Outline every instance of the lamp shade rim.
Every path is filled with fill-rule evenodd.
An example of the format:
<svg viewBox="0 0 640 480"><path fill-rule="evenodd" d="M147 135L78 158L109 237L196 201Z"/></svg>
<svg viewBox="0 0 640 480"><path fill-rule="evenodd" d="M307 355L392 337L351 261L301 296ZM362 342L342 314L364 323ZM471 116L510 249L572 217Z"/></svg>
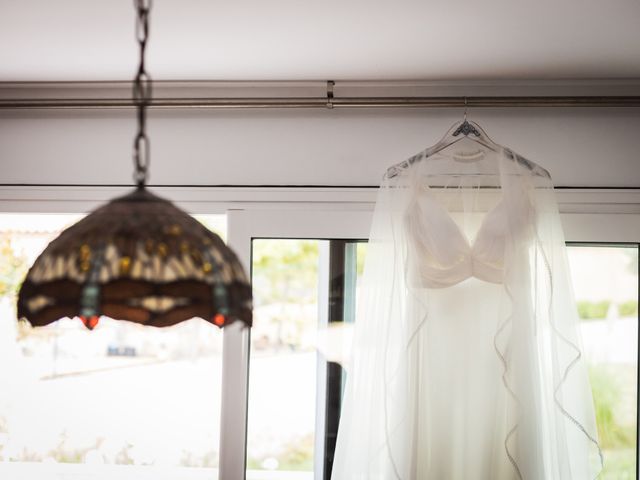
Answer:
<svg viewBox="0 0 640 480"><path fill-rule="evenodd" d="M103 315L147 325L168 326L197 316L222 327L237 320L251 326L252 295L250 283L238 258L217 235L168 200L160 198L142 186L125 195L114 199L64 231L48 245L32 266L20 290L18 301L18 316L26 319L36 326L45 325L63 317Z"/></svg>

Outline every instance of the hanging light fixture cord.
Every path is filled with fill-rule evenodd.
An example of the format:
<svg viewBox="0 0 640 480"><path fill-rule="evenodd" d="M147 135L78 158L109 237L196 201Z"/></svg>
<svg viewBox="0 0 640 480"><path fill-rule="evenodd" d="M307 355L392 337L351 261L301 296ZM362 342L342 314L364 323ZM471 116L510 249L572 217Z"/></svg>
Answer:
<svg viewBox="0 0 640 480"><path fill-rule="evenodd" d="M146 132L146 122L147 108L151 102L152 94L152 81L145 69L145 54L149 32L149 16L152 0L133 0L137 12L135 32L140 49L140 60L133 86L133 100L137 110L138 131L134 140L133 151L133 156L135 167L134 179L139 188L144 188L147 181L150 145Z"/></svg>

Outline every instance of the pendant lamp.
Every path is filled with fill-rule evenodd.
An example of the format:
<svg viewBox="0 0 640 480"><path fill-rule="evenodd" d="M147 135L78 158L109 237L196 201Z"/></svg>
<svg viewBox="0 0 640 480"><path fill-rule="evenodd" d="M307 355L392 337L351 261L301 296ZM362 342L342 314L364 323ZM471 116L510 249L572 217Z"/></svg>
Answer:
<svg viewBox="0 0 640 480"><path fill-rule="evenodd" d="M159 327L169 326L197 316L222 328L237 320L250 327L252 320L251 287L238 258L219 237L169 201L153 194L146 188L149 160L149 142L146 132L146 110L151 101L151 79L145 70L144 59L149 30L150 0L134 0L137 12L136 35L140 48L140 61L133 89L133 100L137 109L138 129L133 148L137 188L130 193L109 202L64 231L50 243L30 268L19 292L17 314L35 326L43 326L64 317L79 317L87 328L94 329L101 316Z"/></svg>

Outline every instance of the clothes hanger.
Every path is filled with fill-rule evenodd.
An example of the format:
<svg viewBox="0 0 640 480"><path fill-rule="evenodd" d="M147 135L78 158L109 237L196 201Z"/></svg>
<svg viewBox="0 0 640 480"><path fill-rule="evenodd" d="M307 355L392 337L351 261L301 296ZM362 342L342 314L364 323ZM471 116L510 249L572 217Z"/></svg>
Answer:
<svg viewBox="0 0 640 480"><path fill-rule="evenodd" d="M476 122L468 120L467 115L468 111L467 98L464 96L465 107L463 119L452 126L446 133L443 138L434 145L404 161L390 167L387 171L386 178L393 178L399 174L405 169L417 162L430 158L457 143L463 140L468 139L491 151L504 154L506 157L519 163L535 173L547 177L551 177L545 169L504 147L494 142ZM485 155L478 155L475 159L473 155L469 155L465 160L464 156L454 155L464 161L473 161L482 159Z"/></svg>
<svg viewBox="0 0 640 480"><path fill-rule="evenodd" d="M467 99L465 96L464 100L465 104L465 108L462 121L455 124L448 130L443 138L435 145L424 151L425 156L429 157L465 139L469 139L477 143L483 147L497 153L503 151L505 148L492 141L483 129L477 123L467 120L468 108Z"/></svg>

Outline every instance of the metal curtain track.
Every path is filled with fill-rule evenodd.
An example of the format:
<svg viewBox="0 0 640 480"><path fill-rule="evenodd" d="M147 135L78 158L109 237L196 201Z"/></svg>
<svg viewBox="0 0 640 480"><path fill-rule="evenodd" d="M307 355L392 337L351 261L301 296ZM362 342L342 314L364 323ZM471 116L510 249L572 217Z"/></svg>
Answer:
<svg viewBox="0 0 640 480"><path fill-rule="evenodd" d="M580 95L565 95L572 92L564 88L561 95L493 95L497 90L493 89L490 95L476 95L464 96L458 95L459 89L454 94L442 95L431 95L429 91L421 91L422 95L400 90L399 95L389 95L387 90L384 95L371 95L371 90L362 95L353 95L354 89L347 90L351 95L335 96L334 91L335 81L326 81L326 91L320 90L320 95L309 94L308 90L301 96L299 90L292 90L298 94L291 95L291 90L278 90L276 95L265 95L263 90L244 87L239 95L220 94L221 90L198 89L194 90L166 89L150 101L149 108L160 109L324 109L343 108L456 108L553 107L640 107L640 85L634 89L610 90L596 94L577 89ZM126 109L135 107L128 89L110 90L105 93L82 84L75 85L63 82L50 88L16 84L6 86L0 85L0 109ZM610 95L618 91L625 94L619 95ZM520 89L518 93L530 91ZM165 82L171 88L172 82Z"/></svg>

